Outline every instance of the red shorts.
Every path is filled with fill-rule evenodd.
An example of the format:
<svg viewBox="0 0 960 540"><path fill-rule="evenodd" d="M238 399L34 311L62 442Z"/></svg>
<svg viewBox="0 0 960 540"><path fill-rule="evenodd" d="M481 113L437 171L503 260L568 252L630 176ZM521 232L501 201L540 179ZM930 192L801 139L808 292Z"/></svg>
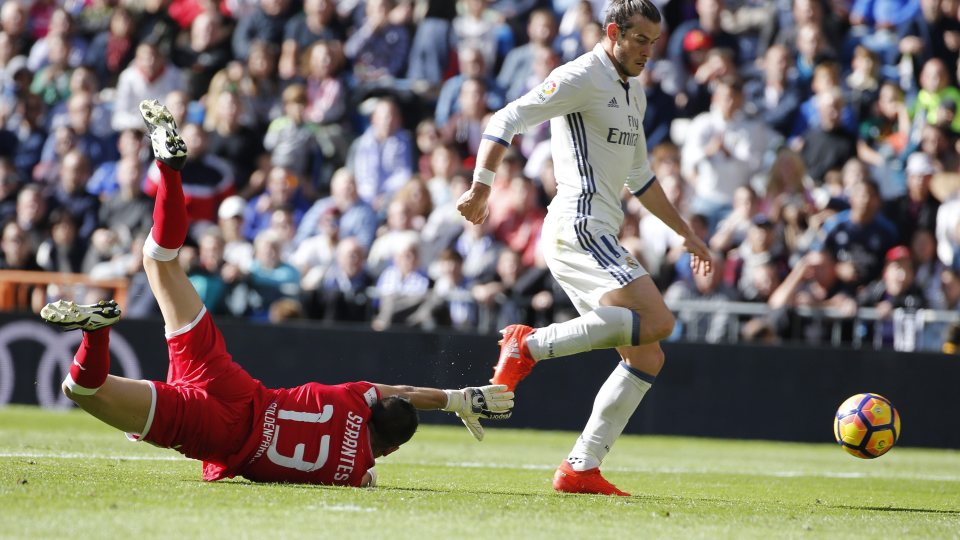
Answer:
<svg viewBox="0 0 960 540"><path fill-rule="evenodd" d="M174 448L188 457L224 465L243 458L236 455L248 440L255 416L266 399L267 391L260 381L252 377L234 361L226 350L224 341L211 316L204 308L193 323L167 336L170 363L166 382L152 381L156 394L152 419L145 428L144 440L162 447Z"/></svg>

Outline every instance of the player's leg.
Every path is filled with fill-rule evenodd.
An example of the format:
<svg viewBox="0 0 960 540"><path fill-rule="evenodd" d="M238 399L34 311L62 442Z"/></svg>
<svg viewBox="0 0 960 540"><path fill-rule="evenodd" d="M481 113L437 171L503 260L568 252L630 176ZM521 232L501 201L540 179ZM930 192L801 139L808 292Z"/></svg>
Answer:
<svg viewBox="0 0 960 540"><path fill-rule="evenodd" d="M107 424L126 432L139 432L144 429L151 409L152 393L148 381L130 379L108 375L110 361L109 350L109 328L120 319L120 309L114 301L104 301L91 305L78 305L73 302L61 300L45 306L41 311L41 317L46 321L65 330L83 330L82 340L72 361L69 372L62 385L63 392L82 409Z"/></svg>
<svg viewBox="0 0 960 540"><path fill-rule="evenodd" d="M522 325L512 325L504 329L500 355L492 382L507 385L511 390L529 373L536 362L543 359L567 356L595 349L636 346L656 343L672 333L674 319L649 275L610 234L599 231L589 234L579 231L560 230L551 234L545 224L541 245L552 273L573 301L581 316L564 322L537 329ZM659 373L659 365L648 363L634 367L652 375Z"/></svg>
<svg viewBox="0 0 960 540"><path fill-rule="evenodd" d="M144 246L144 268L153 293L157 299L167 330L171 332L186 327L195 321L202 309L202 302L177 260L178 251L185 241L188 228L187 213L180 172L186 160L187 150L177 130L172 116L165 106L154 100L146 100L140 104L140 111L148 130L161 178L158 189L153 216L154 224Z"/></svg>

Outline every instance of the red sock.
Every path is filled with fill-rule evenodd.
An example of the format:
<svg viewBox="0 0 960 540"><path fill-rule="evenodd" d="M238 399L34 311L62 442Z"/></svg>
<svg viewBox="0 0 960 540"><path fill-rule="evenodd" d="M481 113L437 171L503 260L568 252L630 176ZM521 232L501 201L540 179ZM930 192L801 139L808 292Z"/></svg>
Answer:
<svg viewBox="0 0 960 540"><path fill-rule="evenodd" d="M185 200L179 171L157 161L161 177L158 188L153 215L154 223L151 233L154 241L162 248L176 250L183 245L187 235L188 223Z"/></svg>
<svg viewBox="0 0 960 540"><path fill-rule="evenodd" d="M89 332L84 330L82 341L71 364L68 378L66 382L73 392L82 395L90 395L96 392L105 382L109 369L110 362L109 349L109 326Z"/></svg>

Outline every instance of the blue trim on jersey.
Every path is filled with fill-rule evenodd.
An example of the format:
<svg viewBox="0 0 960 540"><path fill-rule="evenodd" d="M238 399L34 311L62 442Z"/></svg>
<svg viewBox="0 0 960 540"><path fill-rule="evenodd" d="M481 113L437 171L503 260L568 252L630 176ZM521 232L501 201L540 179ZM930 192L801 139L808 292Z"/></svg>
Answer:
<svg viewBox="0 0 960 540"><path fill-rule="evenodd" d="M642 188L632 193L634 196L639 197L643 195L653 184L656 179L656 176L653 176Z"/></svg>
<svg viewBox="0 0 960 540"><path fill-rule="evenodd" d="M498 137L491 135L483 134L481 139L486 139L494 142L508 148L510 147L510 143Z"/></svg>
<svg viewBox="0 0 960 540"><path fill-rule="evenodd" d="M631 339L631 343L634 347L640 344L640 316L636 312L631 310L632 319L633 325Z"/></svg>
<svg viewBox="0 0 960 540"><path fill-rule="evenodd" d="M573 113L565 116L572 136L572 144L581 180L581 192L578 198L577 213L577 220L574 227L579 245L594 258L600 268L607 270L622 286L630 282L630 275L623 270L609 254L604 253L603 249L586 229L587 221L591 208L592 195L597 191L593 169L588 160L586 131L583 124L582 113Z"/></svg>
<svg viewBox="0 0 960 540"><path fill-rule="evenodd" d="M619 365L621 367L631 374L644 381L652 385L656 382L656 377L641 371L628 365L625 361L621 361Z"/></svg>

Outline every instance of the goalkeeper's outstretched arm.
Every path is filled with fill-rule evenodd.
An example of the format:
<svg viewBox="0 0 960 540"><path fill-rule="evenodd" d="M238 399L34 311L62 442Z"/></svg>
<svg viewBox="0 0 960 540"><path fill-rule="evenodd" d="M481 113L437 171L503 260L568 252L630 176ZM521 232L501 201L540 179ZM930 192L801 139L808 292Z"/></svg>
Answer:
<svg viewBox="0 0 960 540"><path fill-rule="evenodd" d="M375 384L383 398L397 396L409 399L412 405L419 410L442 410L455 413L462 421L474 437L483 440L483 429L479 422L480 418L491 419L506 419L510 417L514 405L513 392L507 391L505 385L491 385L480 387L470 387L454 390L443 390L424 387L398 386Z"/></svg>

